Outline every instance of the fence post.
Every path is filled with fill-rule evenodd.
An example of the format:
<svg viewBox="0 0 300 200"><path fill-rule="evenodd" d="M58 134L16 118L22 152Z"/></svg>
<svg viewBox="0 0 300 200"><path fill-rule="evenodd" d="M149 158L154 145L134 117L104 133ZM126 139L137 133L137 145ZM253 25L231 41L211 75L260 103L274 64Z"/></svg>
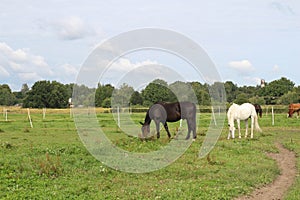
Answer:
<svg viewBox="0 0 300 200"><path fill-rule="evenodd" d="M274 109L272 105L272 125L274 126L275 121L274 118Z"/></svg>
<svg viewBox="0 0 300 200"><path fill-rule="evenodd" d="M210 108L212 109L212 113L215 126L217 126L217 124L216 120L213 106Z"/></svg>
<svg viewBox="0 0 300 200"><path fill-rule="evenodd" d="M29 121L30 123L31 128L33 128L33 126L30 114L30 110L31 109L27 108Z"/></svg>
<svg viewBox="0 0 300 200"><path fill-rule="evenodd" d="M8 112L6 108L5 111L5 121L8 121L8 113L6 112Z"/></svg>
<svg viewBox="0 0 300 200"><path fill-rule="evenodd" d="M46 115L46 108L43 108L43 119L45 119Z"/></svg>
<svg viewBox="0 0 300 200"><path fill-rule="evenodd" d="M117 108L117 112L118 124L119 129L120 127L120 114L119 105Z"/></svg>

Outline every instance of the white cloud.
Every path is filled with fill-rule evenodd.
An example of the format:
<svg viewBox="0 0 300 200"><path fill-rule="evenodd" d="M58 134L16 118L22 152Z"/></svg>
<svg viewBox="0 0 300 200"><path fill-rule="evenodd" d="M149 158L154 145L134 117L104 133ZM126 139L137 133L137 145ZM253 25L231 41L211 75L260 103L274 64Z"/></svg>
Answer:
<svg viewBox="0 0 300 200"><path fill-rule="evenodd" d="M272 69L272 72L276 73L280 71L280 69L278 65L274 65Z"/></svg>
<svg viewBox="0 0 300 200"><path fill-rule="evenodd" d="M136 90L139 90L143 88L149 83L156 79L162 79L170 83L171 82L179 81L184 81L182 77L173 69L164 65L160 64L156 64L156 62L148 61L142 61L144 62L139 62L132 65L136 66L130 70L126 72L124 72L117 77L115 73L115 79L111 79L109 82L113 84L114 86L119 87L124 83L125 83L131 86Z"/></svg>
<svg viewBox="0 0 300 200"><path fill-rule="evenodd" d="M32 63L36 66L40 67L44 67L47 68L48 66L48 65L43 57L41 56L32 55L31 57Z"/></svg>
<svg viewBox="0 0 300 200"><path fill-rule="evenodd" d="M15 50L5 43L0 43L0 71L2 79L1 82L10 83L12 79L14 81L13 85L27 83L31 84L38 80L45 79L49 80L49 79L53 78L55 74L49 65L42 56L33 54L29 49L17 49Z"/></svg>
<svg viewBox="0 0 300 200"><path fill-rule="evenodd" d="M5 68L0 65L0 77L9 77L10 75L10 74Z"/></svg>
<svg viewBox="0 0 300 200"><path fill-rule="evenodd" d="M26 68L20 64L17 63L13 61L8 61L8 63L11 68L14 72L21 72L26 70Z"/></svg>
<svg viewBox="0 0 300 200"><path fill-rule="evenodd" d="M27 55L28 57L28 52L25 51L27 50L18 49L14 51L10 51L12 52L11 54L11 58L16 61L21 62L23 62L27 60L28 59Z"/></svg>
<svg viewBox="0 0 300 200"><path fill-rule="evenodd" d="M244 60L240 61L232 61L228 63L229 67L235 70L240 74L242 75L246 75L251 73L256 70L255 69L251 63L249 63L251 62L247 60Z"/></svg>
<svg viewBox="0 0 300 200"><path fill-rule="evenodd" d="M4 55L8 55L11 50L12 52L12 50L9 46L4 43L1 42L0 45L0 52Z"/></svg>
<svg viewBox="0 0 300 200"><path fill-rule="evenodd" d="M54 28L59 37L60 38L64 40L72 40L84 38L86 36L92 33L93 32L91 28L80 18L76 16L71 16L63 19L54 23Z"/></svg>
<svg viewBox="0 0 300 200"><path fill-rule="evenodd" d="M13 49L5 43L0 43L0 64L5 67L8 71L12 71L15 73L20 73L36 71L40 74L47 75L51 76L53 73L51 69L43 57L35 54L31 53L29 49L19 49L15 50Z"/></svg>
<svg viewBox="0 0 300 200"><path fill-rule="evenodd" d="M280 2L272 1L274 2L270 3L271 8L279 12L284 15L295 15L295 13L291 7L287 4L285 4Z"/></svg>
<svg viewBox="0 0 300 200"><path fill-rule="evenodd" d="M247 84L251 85L255 84L256 85L260 85L261 83L261 78L255 77L245 77L245 79L247 82Z"/></svg>
<svg viewBox="0 0 300 200"><path fill-rule="evenodd" d="M24 73L19 73L18 76L21 80L26 81L24 82L35 80L35 81L42 80L42 76L41 78L36 72L28 72Z"/></svg>
<svg viewBox="0 0 300 200"><path fill-rule="evenodd" d="M149 67L141 73L138 69L139 68L143 66L158 65L159 65L156 61L146 60L138 62L132 62L130 59L126 58L120 58L110 66L108 70L106 71L105 72L101 78L100 82L105 82L112 83L116 85L120 78L126 75L127 74L132 74L132 75L131 79L135 79L137 78L136 71L137 69L139 71L139 77L147 77L150 73L152 76L156 74L157 75L161 73L161 72Z"/></svg>
<svg viewBox="0 0 300 200"><path fill-rule="evenodd" d="M155 61L146 60L144 61L132 63L129 59L123 58L121 58L117 60L119 61L113 63L111 67L111 70L114 70L116 72L126 72L134 69L141 66L155 64L159 64Z"/></svg>
<svg viewBox="0 0 300 200"><path fill-rule="evenodd" d="M69 74L67 75L72 75L73 76L78 74L78 71L76 67L72 65L68 64L64 64L63 66L62 64L62 67L64 71L64 73Z"/></svg>

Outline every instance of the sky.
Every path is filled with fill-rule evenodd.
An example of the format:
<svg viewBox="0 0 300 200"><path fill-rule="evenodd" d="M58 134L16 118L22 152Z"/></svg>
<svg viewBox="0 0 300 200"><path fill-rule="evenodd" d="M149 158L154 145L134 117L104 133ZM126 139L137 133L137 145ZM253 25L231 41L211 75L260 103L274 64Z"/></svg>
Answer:
<svg viewBox="0 0 300 200"><path fill-rule="evenodd" d="M203 48L216 67L222 81L231 81L240 86L247 85L258 85L261 78L268 82L284 77L293 81L296 85L300 85L299 75L300 57L300 0L218 0L214 1L194 0L181 1L177 0L167 0L163 1L155 0L148 1L130 0L92 1L64 0L66 1L50 0L39 1L33 0L18 1L0 0L0 84L8 84L13 91L20 91L22 84L27 83L30 87L35 82L41 80L55 80L65 84L75 82L83 64L97 46L113 37L128 31L149 27L170 30L177 32L191 39ZM204 82L193 71L191 67L181 59L165 52L157 51L141 50L115 60L109 73L105 78L99 78L100 82L107 83L112 82L124 72L124 67L130 69L145 65L158 64L167 66L178 72L183 74L184 80ZM148 72L155 73L155 70Z"/></svg>

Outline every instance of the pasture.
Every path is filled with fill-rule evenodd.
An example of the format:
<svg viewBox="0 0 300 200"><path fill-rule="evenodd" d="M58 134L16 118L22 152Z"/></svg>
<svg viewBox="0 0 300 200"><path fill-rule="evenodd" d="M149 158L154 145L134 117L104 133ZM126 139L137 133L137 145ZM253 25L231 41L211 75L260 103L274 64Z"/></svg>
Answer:
<svg viewBox="0 0 300 200"><path fill-rule="evenodd" d="M29 124L26 109L11 109L8 113L8 121L0 115L0 199L136 199L231 199L235 197L250 193L256 188L272 182L280 172L274 160L267 156L266 152L278 152L274 142L279 142L297 154L297 162L298 174L293 185L286 194L285 199L298 199L300 195L300 179L299 175L300 163L300 119L294 118L288 119L285 113L276 113L274 126L270 114L259 119L259 123L264 133L254 132L254 138L227 140L228 128L226 118L223 131L214 149L203 159L198 159L198 154L211 118L211 113L200 113L200 124L197 124L197 139L181 157L169 166L160 170L143 174L133 174L117 171L107 167L97 160L86 150L77 133L73 119L70 115L68 110L48 110L45 118L43 119L42 110L31 110L33 129ZM167 145L169 141L166 132L162 129L160 140L155 139L144 141L134 137L129 137L120 130L110 113L97 112L98 121L104 122L102 128L113 143L123 149L135 152L147 152L159 149L163 146ZM144 120L145 113L134 113L130 116L137 123ZM172 136L179 127L179 122L168 124ZM244 136L244 123L241 121L242 136Z"/></svg>

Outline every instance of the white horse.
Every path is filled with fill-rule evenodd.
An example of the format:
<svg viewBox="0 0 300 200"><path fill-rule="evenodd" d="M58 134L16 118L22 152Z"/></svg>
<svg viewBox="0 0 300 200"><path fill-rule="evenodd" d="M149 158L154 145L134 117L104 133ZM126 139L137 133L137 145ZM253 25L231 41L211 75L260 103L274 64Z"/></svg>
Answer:
<svg viewBox="0 0 300 200"><path fill-rule="evenodd" d="M251 138L253 138L253 130L254 124L257 131L262 132L262 131L259 126L257 114L255 108L252 104L248 103L243 103L245 104L240 105L233 103L233 105L231 105L227 113L229 129L228 138L226 139L230 139L230 135L231 133L233 139L234 137L235 128L234 125L234 120L238 121L237 122L238 129L239 133L239 138L241 138L240 124L240 120L244 120L246 125L245 139L247 137L248 133L248 119L251 118Z"/></svg>

